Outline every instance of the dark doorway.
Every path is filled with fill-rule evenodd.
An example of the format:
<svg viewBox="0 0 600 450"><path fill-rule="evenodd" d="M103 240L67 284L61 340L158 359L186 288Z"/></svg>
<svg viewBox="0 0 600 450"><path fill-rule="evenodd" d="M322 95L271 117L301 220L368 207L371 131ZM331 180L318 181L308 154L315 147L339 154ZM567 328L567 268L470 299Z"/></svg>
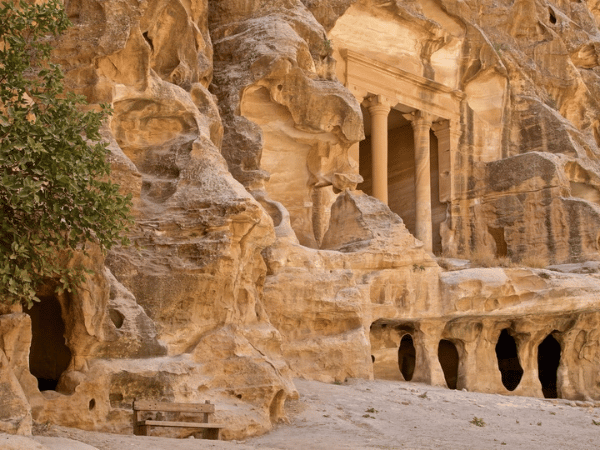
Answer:
<svg viewBox="0 0 600 450"><path fill-rule="evenodd" d="M26 312L30 315L32 323L32 341L29 360L31 373L37 378L40 391L49 390L55 390L61 375L68 368L71 358L71 353L65 342L65 326L61 314L61 306L56 296L40 296L40 302L36 303Z"/></svg>
<svg viewBox="0 0 600 450"><path fill-rule="evenodd" d="M519 361L516 342L513 337L509 335L508 330L504 328L500 335L495 349L497 357L499 370L500 370L503 384L507 390L512 391L519 385L523 374L523 370Z"/></svg>
<svg viewBox="0 0 600 450"><path fill-rule="evenodd" d="M438 348L438 358L443 371L448 388L452 389L456 389L457 385L459 357L455 344L448 340L440 340Z"/></svg>
<svg viewBox="0 0 600 450"><path fill-rule="evenodd" d="M507 257L508 253L508 249L507 244L504 237L504 228L502 227L498 228L488 227L488 231L493 238L495 242L496 246L496 257Z"/></svg>
<svg viewBox="0 0 600 450"><path fill-rule="evenodd" d="M407 381L411 381L414 373L416 357L416 353L411 334L403 335L398 352L398 362L399 368L405 380Z"/></svg>
<svg viewBox="0 0 600 450"><path fill-rule="evenodd" d="M548 335L538 347L538 371L539 377L542 387L542 391L545 398L558 398L557 385L557 371L560 363L561 349L560 345L552 335Z"/></svg>

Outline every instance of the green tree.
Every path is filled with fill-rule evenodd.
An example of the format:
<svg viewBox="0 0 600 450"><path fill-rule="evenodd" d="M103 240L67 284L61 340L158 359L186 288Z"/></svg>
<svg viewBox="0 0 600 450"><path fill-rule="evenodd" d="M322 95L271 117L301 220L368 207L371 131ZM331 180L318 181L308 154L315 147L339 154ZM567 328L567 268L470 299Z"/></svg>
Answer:
<svg viewBox="0 0 600 450"><path fill-rule="evenodd" d="M57 291L69 290L83 280L85 268L66 269L65 262L77 251L82 251L85 242L96 242L105 250L116 244L128 244L124 233L131 222L129 210L131 199L119 194L117 185L110 181L107 144L101 142L99 130L110 109L107 105L95 109L86 105L85 98L64 90L63 82L64 76L59 66L50 62L51 47L50 41L71 25L59 0L51 0L41 5L2 1L0 10L0 302L7 303L21 302L30 306L37 299L35 290L50 279L57 281Z"/></svg>

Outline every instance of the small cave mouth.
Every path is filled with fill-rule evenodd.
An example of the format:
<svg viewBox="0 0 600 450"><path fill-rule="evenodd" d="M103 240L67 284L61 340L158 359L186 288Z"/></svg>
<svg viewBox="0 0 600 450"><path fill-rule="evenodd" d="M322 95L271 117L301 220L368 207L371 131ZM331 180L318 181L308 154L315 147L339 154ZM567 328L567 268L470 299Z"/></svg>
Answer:
<svg viewBox="0 0 600 450"><path fill-rule="evenodd" d="M398 353L398 364L400 371L402 375L406 381L411 381L413 377L415 368L416 360L416 353L414 345L412 336L409 334L407 334L402 337L399 348Z"/></svg>
<svg viewBox="0 0 600 450"><path fill-rule="evenodd" d="M545 398L558 398L557 379L557 373L560 362L561 354L561 347L558 341L550 334L542 341L538 347L538 374L542 387L542 391Z"/></svg>
<svg viewBox="0 0 600 450"><path fill-rule="evenodd" d="M553 10L550 7L549 10L549 19L550 23L555 24L557 23L557 19L555 14Z"/></svg>
<svg viewBox="0 0 600 450"><path fill-rule="evenodd" d="M109 312L109 316L113 324L114 324L117 329L120 329L123 325L125 318L125 316L119 311L115 309L110 309Z"/></svg>
<svg viewBox="0 0 600 450"><path fill-rule="evenodd" d="M38 380L39 391L56 390L61 375L69 366L72 355L65 341L65 325L61 313L61 305L56 296L40 296L40 302L35 303L27 312L31 318L32 328L32 340L29 359L30 371Z"/></svg>
<svg viewBox="0 0 600 450"><path fill-rule="evenodd" d="M447 385L449 389L456 389L457 385L459 362L459 356L458 351L454 343L444 339L439 341L438 350L438 359L442 368Z"/></svg>
<svg viewBox="0 0 600 450"><path fill-rule="evenodd" d="M524 372L519 360L517 346L515 339L508 333L508 329L503 329L500 334L498 341L495 348L498 363L498 367L501 373L502 382L506 389L510 391L514 391L520 383Z"/></svg>

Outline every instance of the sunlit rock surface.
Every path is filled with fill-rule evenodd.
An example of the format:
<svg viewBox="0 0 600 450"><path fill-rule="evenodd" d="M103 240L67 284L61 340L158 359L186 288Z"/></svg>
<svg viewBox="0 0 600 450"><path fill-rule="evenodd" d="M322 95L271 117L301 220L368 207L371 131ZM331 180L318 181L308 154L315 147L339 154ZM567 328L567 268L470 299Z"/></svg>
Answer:
<svg viewBox="0 0 600 450"><path fill-rule="evenodd" d="M228 424L221 436L232 439L263 433L285 418L285 400L297 396L292 376L332 382L354 377L410 380L478 392L600 400L600 266L600 214L598 20L598 5L581 3L455 1L311 0L241 1L234 0L154 1L130 4L84 0L65 5L74 25L56 44L54 59L64 67L68 87L85 95L92 104L108 102L115 110L102 133L111 150L112 176L133 199L135 223L129 235L134 245L101 254L94 246L65 264L83 264L92 271L74 293L54 294L51 282L38 293L43 302L29 311L2 306L0 314L0 432L30 434L33 421L131 434L131 405L134 397L179 402L211 401L217 405L216 420ZM415 235L418 227L416 149L428 133L432 253ZM373 96L388 106L387 205L370 195L380 173L371 167L378 137L370 116ZM429 118L431 130L417 139L412 124L417 116Z"/></svg>

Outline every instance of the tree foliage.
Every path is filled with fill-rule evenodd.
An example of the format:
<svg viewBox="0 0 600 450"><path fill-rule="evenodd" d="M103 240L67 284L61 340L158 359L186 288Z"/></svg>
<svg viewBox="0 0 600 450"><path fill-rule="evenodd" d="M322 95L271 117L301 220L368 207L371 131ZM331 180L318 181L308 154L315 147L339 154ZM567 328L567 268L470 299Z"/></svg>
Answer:
<svg viewBox="0 0 600 450"><path fill-rule="evenodd" d="M6 303L22 302L29 305L36 300L36 288L50 279L58 281L57 290L70 289L82 280L85 268L79 267L68 269L64 263L87 241L95 241L105 250L117 243L126 244L125 231L131 221L129 213L130 198L118 194L118 185L110 182L107 144L101 142L99 130L110 108L103 105L99 111L86 106L83 97L65 91L63 84L64 75L58 65L50 63L50 39L57 36L70 25L62 6L58 0L51 0L41 5L30 5L24 2L2 2L0 8L0 138L0 301Z"/></svg>

